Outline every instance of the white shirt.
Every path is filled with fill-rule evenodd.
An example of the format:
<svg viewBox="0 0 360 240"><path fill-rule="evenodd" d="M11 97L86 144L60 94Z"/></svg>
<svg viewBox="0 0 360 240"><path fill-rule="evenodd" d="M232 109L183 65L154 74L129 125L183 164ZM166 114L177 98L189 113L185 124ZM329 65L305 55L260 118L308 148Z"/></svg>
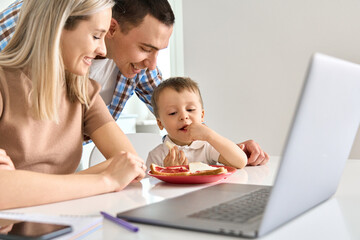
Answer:
<svg viewBox="0 0 360 240"><path fill-rule="evenodd" d="M106 105L108 105L111 103L115 88L117 75L119 71L114 61L106 58L107 59L94 59L91 66L90 70L89 77L90 78L98 82L101 86L100 95L103 99Z"/></svg>
<svg viewBox="0 0 360 240"><path fill-rule="evenodd" d="M180 150L184 151L185 155L187 158L189 163L192 162L202 162L210 165L214 165L218 163L218 158L219 160L220 153L215 150L208 142L204 141L194 141L188 147L187 145L183 146L177 146ZM149 152L148 157L146 163L147 169L150 169L150 165L153 163L160 166L163 166L163 161L169 152L169 148L164 143L168 141L174 144L167 135L164 142L156 147L151 151Z"/></svg>

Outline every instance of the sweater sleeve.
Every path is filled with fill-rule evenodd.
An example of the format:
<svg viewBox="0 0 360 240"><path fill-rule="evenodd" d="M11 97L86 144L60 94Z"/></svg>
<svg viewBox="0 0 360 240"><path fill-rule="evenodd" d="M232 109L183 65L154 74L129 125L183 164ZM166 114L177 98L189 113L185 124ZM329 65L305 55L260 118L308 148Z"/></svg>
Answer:
<svg viewBox="0 0 360 240"><path fill-rule="evenodd" d="M99 84L95 81L90 79L89 90L89 95L90 101L89 108L84 110L84 120L83 124L84 130L84 134L85 136L89 136L97 129L105 124L114 120L110 114L104 102L99 93L101 88Z"/></svg>

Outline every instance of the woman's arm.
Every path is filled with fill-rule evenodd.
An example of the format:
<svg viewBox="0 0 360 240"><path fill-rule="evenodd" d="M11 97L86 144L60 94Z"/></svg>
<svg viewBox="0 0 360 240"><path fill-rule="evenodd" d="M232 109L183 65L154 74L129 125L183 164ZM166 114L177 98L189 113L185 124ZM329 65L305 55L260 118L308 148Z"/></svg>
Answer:
<svg viewBox="0 0 360 240"><path fill-rule="evenodd" d="M137 155L136 151L127 137L115 122L111 121L94 131L90 136L96 146L105 157L108 160L89 168L79 172L76 174L81 174L98 173L104 170L111 162L111 158L117 154L122 151L132 153Z"/></svg>
<svg viewBox="0 0 360 240"><path fill-rule="evenodd" d="M113 120L94 131L90 136L93 141L100 151L105 157L106 159L110 158L115 155L122 151L129 152L134 153L132 154L137 154L135 150L130 141L117 124Z"/></svg>
<svg viewBox="0 0 360 240"><path fill-rule="evenodd" d="M77 174L61 175L47 174L21 170L16 170L12 171L0 169L0 209L6 209L31 206L61 201L85 197L110 192L119 191L126 187L131 182L135 179L142 179L145 175L142 159L135 155L130 153L121 152L114 156L104 170L97 174Z"/></svg>
<svg viewBox="0 0 360 240"><path fill-rule="evenodd" d="M0 169L0 188L2 193L0 196L0 209L6 209L31 206L79 198L103 193L112 191L106 182L104 176L99 174L97 175L53 175L20 170L10 171Z"/></svg>
<svg viewBox="0 0 360 240"><path fill-rule="evenodd" d="M247 157L243 150L241 149L234 143L228 139L220 135L213 130L207 127L206 125L197 123L193 123L187 127L193 140L201 140L206 141L212 146L220 153L219 162L225 165L228 165L237 168L242 168L246 166L247 162Z"/></svg>

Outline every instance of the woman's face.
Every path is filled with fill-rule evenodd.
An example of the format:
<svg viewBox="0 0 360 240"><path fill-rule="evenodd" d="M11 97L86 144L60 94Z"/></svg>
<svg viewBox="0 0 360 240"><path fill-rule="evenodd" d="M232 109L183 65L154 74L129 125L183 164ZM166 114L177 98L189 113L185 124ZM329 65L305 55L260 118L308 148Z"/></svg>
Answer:
<svg viewBox="0 0 360 240"><path fill-rule="evenodd" d="M86 20L80 20L75 28L71 30L63 29L61 37L61 50L64 63L66 70L77 75L83 76L87 73L92 61L97 55L104 56L106 55L106 49L104 41L104 38L109 28L112 14L111 9L109 8L92 15Z"/></svg>

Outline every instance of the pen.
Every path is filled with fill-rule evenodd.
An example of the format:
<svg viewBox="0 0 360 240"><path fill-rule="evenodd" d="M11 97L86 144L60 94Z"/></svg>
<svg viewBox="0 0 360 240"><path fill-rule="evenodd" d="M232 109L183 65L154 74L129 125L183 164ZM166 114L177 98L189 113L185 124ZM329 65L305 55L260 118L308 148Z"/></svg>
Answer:
<svg viewBox="0 0 360 240"><path fill-rule="evenodd" d="M134 226L128 222L119 218L114 217L110 215L109 214L102 211L99 212L107 219L121 226L122 226L127 229L134 232L136 232L140 229L138 227Z"/></svg>

